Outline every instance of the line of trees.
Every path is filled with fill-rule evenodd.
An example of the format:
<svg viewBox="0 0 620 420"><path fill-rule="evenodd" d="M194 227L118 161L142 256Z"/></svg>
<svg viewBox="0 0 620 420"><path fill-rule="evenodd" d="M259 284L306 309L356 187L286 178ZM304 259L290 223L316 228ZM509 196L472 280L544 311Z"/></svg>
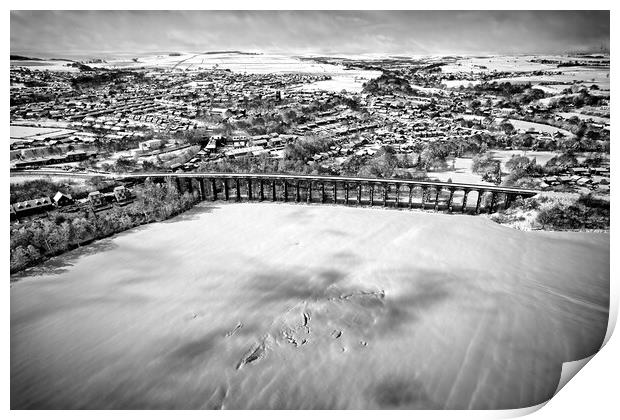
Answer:
<svg viewBox="0 0 620 420"><path fill-rule="evenodd" d="M309 163L315 154L331 150L330 147L337 144L333 139L309 136L286 145L284 149L284 155L283 159L275 159L270 157L266 154L255 156L250 155L238 157L234 159L224 159L218 162L202 162L198 170L208 172L238 172L261 173L280 173L303 174L314 174L323 173L320 165L313 162Z"/></svg>
<svg viewBox="0 0 620 420"><path fill-rule="evenodd" d="M124 207L113 206L110 210L96 214L90 210L74 213L53 212L46 218L33 220L22 224L12 225L10 229L10 269L13 273L37 264L53 256L129 229L144 224L167 219L191 208L198 198L197 193L191 195L188 193L180 194L174 184L155 184L148 178L144 184L136 189L137 200Z"/></svg>
<svg viewBox="0 0 620 420"><path fill-rule="evenodd" d="M363 92L372 94L381 95L397 93L412 94L413 90L407 80L397 75L393 72L384 72L379 77L370 80L363 85Z"/></svg>
<svg viewBox="0 0 620 420"><path fill-rule="evenodd" d="M509 209L501 211L492 215L491 219L498 223L509 224L516 222L525 222L533 229L556 230L582 230L587 229L608 230L610 225L610 199L590 194L581 194L576 197L548 195L537 196L532 198L515 200ZM523 213L529 213L534 217L526 219Z"/></svg>
<svg viewBox="0 0 620 420"><path fill-rule="evenodd" d="M15 203L23 201L41 198L46 196L52 198L59 191L72 196L75 200L86 197L90 191L98 190L101 191L111 191L113 187L119 184L100 176L95 176L90 178L83 184L77 182L73 183L65 182L57 182L45 179L38 179L26 181L22 183L12 183L10 186L10 203Z"/></svg>
<svg viewBox="0 0 620 420"><path fill-rule="evenodd" d="M543 209L537 214L536 221L545 229L555 230L576 229L609 229L610 223L610 201L589 194L587 195L582 195L575 201L569 204L562 203L558 202L549 207Z"/></svg>
<svg viewBox="0 0 620 420"><path fill-rule="evenodd" d="M483 155L477 155L473 157L471 166L472 172L481 175L483 181L492 182L496 184L501 183L501 170L500 161L492 157L491 153L487 153Z"/></svg>
<svg viewBox="0 0 620 420"><path fill-rule="evenodd" d="M547 161L545 165L538 164L536 158L531 158L521 155L513 155L506 163L505 168L508 173L507 177L502 181L504 185L528 188L537 188L539 183L536 179L546 176L550 176L561 175L571 168L582 165L589 166L595 166L606 162L605 157L600 154L593 154L586 158L582 164L579 163L575 154L571 152L557 155ZM485 174L492 173L499 170L499 160L493 158L490 154L473 156L472 165L472 172L483 175L484 180L492 181L492 179L485 179Z"/></svg>
<svg viewBox="0 0 620 420"><path fill-rule="evenodd" d="M378 178L397 178L412 179L415 177L407 170L419 166L408 154L399 154L390 146L384 146L371 156L353 156L345 161L341 166L340 175L349 176L356 176ZM426 172L422 171L420 175L425 178Z"/></svg>
<svg viewBox="0 0 620 420"><path fill-rule="evenodd" d="M233 159L225 159L218 162L202 162L198 170L205 172L233 172L332 175L412 179L418 177L423 180L426 176L425 168L430 167L437 168L446 166L444 152L432 153L421 158L419 154L396 153L393 147L385 145L373 155L351 155L340 165L324 165L312 159L315 154L328 151L338 143L333 140L321 138L306 138L285 146L283 159L270 158L266 153L258 156L244 156ZM418 168L415 176L407 169Z"/></svg>

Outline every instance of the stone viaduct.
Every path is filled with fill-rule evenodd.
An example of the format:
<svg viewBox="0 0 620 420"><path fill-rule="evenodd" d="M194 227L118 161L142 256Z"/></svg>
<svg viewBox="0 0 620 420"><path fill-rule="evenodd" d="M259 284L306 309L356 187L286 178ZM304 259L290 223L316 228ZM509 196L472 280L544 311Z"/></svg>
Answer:
<svg viewBox="0 0 620 420"><path fill-rule="evenodd" d="M116 175L115 179L142 181L149 177L156 182L174 182L180 192L198 192L202 200L249 201L272 201L339 204L347 205L429 209L437 211L459 212L471 214L492 213L498 210L508 208L515 199L535 196L539 191L533 190L487 185L406 180L304 175L232 173L141 173L137 174Z"/></svg>

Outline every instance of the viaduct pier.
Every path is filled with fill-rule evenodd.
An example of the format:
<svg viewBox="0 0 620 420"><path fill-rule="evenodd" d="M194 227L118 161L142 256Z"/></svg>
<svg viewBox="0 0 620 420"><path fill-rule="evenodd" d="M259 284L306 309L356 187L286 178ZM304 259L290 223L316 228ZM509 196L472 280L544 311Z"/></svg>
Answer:
<svg viewBox="0 0 620 420"><path fill-rule="evenodd" d="M198 193L201 200L219 201L270 201L336 204L358 206L425 209L437 211L458 212L470 214L491 213L508 208L515 199L532 197L540 192L533 190L485 185L392 179L274 174L236 173L135 173L133 174L116 174L114 178L127 181L142 181L149 177L155 182L173 182L180 192Z"/></svg>

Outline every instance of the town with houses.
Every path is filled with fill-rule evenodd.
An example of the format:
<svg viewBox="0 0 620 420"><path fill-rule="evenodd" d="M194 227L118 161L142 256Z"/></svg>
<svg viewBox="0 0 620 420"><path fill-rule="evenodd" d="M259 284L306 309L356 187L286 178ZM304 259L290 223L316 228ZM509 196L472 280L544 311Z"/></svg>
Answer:
<svg viewBox="0 0 620 420"><path fill-rule="evenodd" d="M332 75L321 73L245 73L214 65L210 68L173 66L97 67L98 62L70 62L40 71L37 58L12 57L10 102L11 124L10 153L12 175L26 174L30 177L81 173L100 174L135 172L256 171L248 161L261 161L268 172L350 175L374 164L386 149L398 159L388 172L371 168L368 174L380 177L499 184L510 180L510 159L514 156L533 156L538 167L510 183L545 190L609 192L609 104L608 55L550 59L520 58L525 70L488 69L500 60L492 56L487 66L455 57L423 59L388 59L368 61L326 57L301 59L380 76L372 78L354 77L359 89L320 89L321 83L331 83ZM54 197L37 197L30 205L11 203L11 214L42 212L55 202ZM297 165L287 165L293 145L314 142L321 145L304 148L310 151ZM597 78L587 79L592 69L601 71L603 84ZM565 77L567 69L576 71L572 80ZM477 171L471 170L475 159L480 160ZM544 65L554 70L528 69Z"/></svg>

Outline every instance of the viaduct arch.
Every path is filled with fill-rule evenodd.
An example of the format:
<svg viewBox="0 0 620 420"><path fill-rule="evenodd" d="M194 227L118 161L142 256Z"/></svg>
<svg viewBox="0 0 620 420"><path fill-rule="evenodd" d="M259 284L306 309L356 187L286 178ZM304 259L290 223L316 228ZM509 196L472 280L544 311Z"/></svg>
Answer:
<svg viewBox="0 0 620 420"><path fill-rule="evenodd" d="M157 182L174 182L180 192L191 192L198 191L201 200L219 201L278 201L289 202L322 203L376 207L407 208L418 208L438 211L457 212L471 214L492 213L509 207L515 199L533 197L539 193L535 190L486 185L393 179L275 174L233 173L141 173L137 174L115 175L115 179L142 181L149 177Z"/></svg>

